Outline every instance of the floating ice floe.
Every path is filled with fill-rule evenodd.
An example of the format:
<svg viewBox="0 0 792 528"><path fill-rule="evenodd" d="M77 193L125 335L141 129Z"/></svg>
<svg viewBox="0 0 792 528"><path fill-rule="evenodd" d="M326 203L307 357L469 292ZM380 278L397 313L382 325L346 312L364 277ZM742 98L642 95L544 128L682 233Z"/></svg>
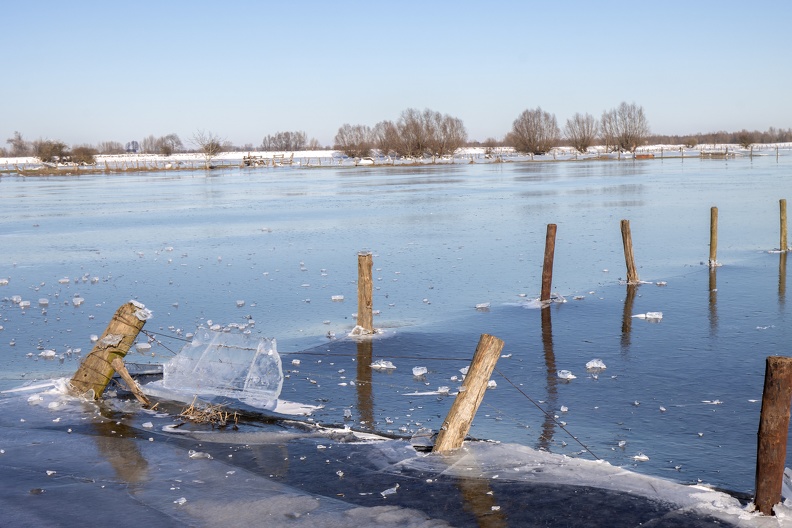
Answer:
<svg viewBox="0 0 792 528"><path fill-rule="evenodd" d="M9 284L9 279L5 278L1 278L3 279L0 279L0 286L4 286Z"/></svg>
<svg viewBox="0 0 792 528"><path fill-rule="evenodd" d="M49 299L45 298L40 298L38 301L39 306L40 306L44 307L49 305Z"/></svg>
<svg viewBox="0 0 792 528"><path fill-rule="evenodd" d="M577 375L576 377L571 371L567 370L561 370L557 371L557 377L561 379L569 380L576 379Z"/></svg>
<svg viewBox="0 0 792 528"><path fill-rule="evenodd" d="M427 367L417 366L418 367L413 367L412 372L415 377L419 377L425 375L428 371Z"/></svg>
<svg viewBox="0 0 792 528"><path fill-rule="evenodd" d="M650 458L646 455L642 453L639 453L631 458L633 458L633 460L641 462L650 460L648 459Z"/></svg>
<svg viewBox="0 0 792 528"><path fill-rule="evenodd" d="M497 384L495 380L489 380L487 383L487 389L493 389L497 388Z"/></svg>
<svg viewBox="0 0 792 528"><path fill-rule="evenodd" d="M599 369L600 370L605 369L607 368L605 364L601 359L597 358L593 359L586 363L586 369L591 370Z"/></svg>
<svg viewBox="0 0 792 528"><path fill-rule="evenodd" d="M479 311L488 311L490 307L491 304L488 302L484 303L480 303L475 305L475 309Z"/></svg>
<svg viewBox="0 0 792 528"><path fill-rule="evenodd" d="M146 342L136 343L135 347L137 351L142 353L150 351L152 345Z"/></svg>
<svg viewBox="0 0 792 528"><path fill-rule="evenodd" d="M39 353L39 356L44 358L47 359L51 359L55 357L56 356L56 352L54 350L48 349Z"/></svg>
<svg viewBox="0 0 792 528"><path fill-rule="evenodd" d="M636 314L632 316L634 318L652 320L661 320L663 317L663 312L647 312L643 314Z"/></svg>
<svg viewBox="0 0 792 528"><path fill-rule="evenodd" d="M378 360L371 364L371 368L377 370L392 370L397 368L391 361L385 360Z"/></svg>

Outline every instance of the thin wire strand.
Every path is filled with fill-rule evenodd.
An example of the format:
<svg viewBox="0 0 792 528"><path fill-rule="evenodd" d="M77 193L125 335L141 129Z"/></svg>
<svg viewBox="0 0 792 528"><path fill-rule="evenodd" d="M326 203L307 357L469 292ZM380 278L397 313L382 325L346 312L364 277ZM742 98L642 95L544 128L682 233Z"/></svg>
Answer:
<svg viewBox="0 0 792 528"><path fill-rule="evenodd" d="M548 418L552 419L556 425L568 435L586 451L597 460L602 460L597 456L591 450L576 437L569 432L564 425L557 420L554 415L546 411L526 393L501 372L496 367L494 370L527 399L532 403Z"/></svg>

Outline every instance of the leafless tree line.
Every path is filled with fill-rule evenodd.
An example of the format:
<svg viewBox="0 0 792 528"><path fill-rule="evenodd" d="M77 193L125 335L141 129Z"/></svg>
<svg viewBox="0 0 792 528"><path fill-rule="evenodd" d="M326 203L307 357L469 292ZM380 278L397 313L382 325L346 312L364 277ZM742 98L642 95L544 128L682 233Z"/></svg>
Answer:
<svg viewBox="0 0 792 528"><path fill-rule="evenodd" d="M374 148L382 155L391 155L415 157L432 156L444 156L452 154L467 142L467 132L461 119L428 109L422 111L412 108L403 111L396 122L387 120L379 122L372 128L366 125L355 125L345 124L340 127L335 137L335 148L350 157L367 157Z"/></svg>

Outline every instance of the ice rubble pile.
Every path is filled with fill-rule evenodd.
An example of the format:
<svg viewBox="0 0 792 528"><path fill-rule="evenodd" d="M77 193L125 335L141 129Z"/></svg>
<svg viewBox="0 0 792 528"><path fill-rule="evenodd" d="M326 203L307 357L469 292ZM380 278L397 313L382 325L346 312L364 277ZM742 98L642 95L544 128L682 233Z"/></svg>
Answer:
<svg viewBox="0 0 792 528"><path fill-rule="evenodd" d="M283 383L282 361L276 350L276 343L274 339L258 338L242 333L220 332L200 327L195 333L192 341L188 344L172 359L163 365L163 379L160 383L162 388L186 395L198 396L203 399L219 397L233 398L253 407L271 410L276 407Z"/></svg>

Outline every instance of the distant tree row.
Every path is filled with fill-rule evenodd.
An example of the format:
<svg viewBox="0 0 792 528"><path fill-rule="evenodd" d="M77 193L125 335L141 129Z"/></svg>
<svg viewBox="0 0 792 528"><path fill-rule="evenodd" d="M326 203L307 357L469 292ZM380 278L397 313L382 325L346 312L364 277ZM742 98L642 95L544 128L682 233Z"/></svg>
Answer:
<svg viewBox="0 0 792 528"><path fill-rule="evenodd" d="M462 146L482 146L488 148L509 146L522 153L541 155L560 145L570 146L582 152L595 145L604 145L608 151L623 151L634 152L636 148L647 143L693 146L711 144L739 144L746 148L755 143L792 143L792 128L770 128L764 132L743 130L732 132L723 131L682 135L652 135L643 108L635 103L622 102L618 107L603 112L599 119L589 114L577 113L566 121L562 131L555 116L539 107L523 111L514 121L511 129L502 140L488 138L483 142L467 140L467 132L461 119L428 109L422 111L412 108L404 110L396 121L384 120L374 126L345 124L338 128L333 147L351 157L367 157L375 150L384 155L419 157L450 155ZM70 148L61 141L45 139L28 141L17 130L6 142L6 147L0 146L0 157L37 157L46 162L60 162L93 163L95 154L147 153L165 155L181 152L197 152L206 156L208 151L212 157L223 151L278 151L327 150L315 139L308 140L305 131L287 131L265 136L259 148L250 143L239 147L211 133L199 131L188 141L192 148L187 148L176 133L158 137L151 134L139 142L133 140L125 144L115 141L104 141L95 145L77 145Z"/></svg>
<svg viewBox="0 0 792 528"><path fill-rule="evenodd" d="M429 156L443 156L452 154L467 142L467 132L461 119L427 109L421 111L411 108L403 111L397 121L381 121L372 128L366 125L357 125L345 124L340 127L335 137L335 148L352 157L365 157L370 155L372 149L376 149L383 155L391 155L416 157Z"/></svg>
<svg viewBox="0 0 792 528"><path fill-rule="evenodd" d="M734 132L719 131L715 132L684 135L651 135L647 140L654 144L663 144L684 145L692 148L699 145L715 144L738 144L746 148L757 143L792 143L792 128L787 129L771 127L764 131L749 131L745 129Z"/></svg>

